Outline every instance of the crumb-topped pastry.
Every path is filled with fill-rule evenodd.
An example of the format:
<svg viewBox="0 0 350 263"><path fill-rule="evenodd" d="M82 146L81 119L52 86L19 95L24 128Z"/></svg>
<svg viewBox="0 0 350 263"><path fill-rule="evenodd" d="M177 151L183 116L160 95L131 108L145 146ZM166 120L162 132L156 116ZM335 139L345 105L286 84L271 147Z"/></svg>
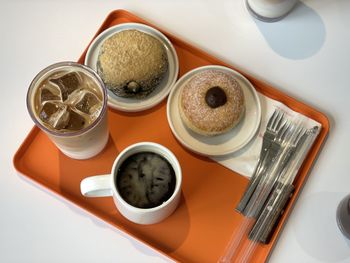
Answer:
<svg viewBox="0 0 350 263"><path fill-rule="evenodd" d="M97 67L97 71L108 88L116 95L122 97L130 97L141 98L145 97L154 90L164 77L168 69L168 61L166 51L162 43L154 37L146 33L133 29L119 32L113 35L104 41L99 52Z"/></svg>
<svg viewBox="0 0 350 263"><path fill-rule="evenodd" d="M231 75L218 70L209 69L200 72L193 76L185 85L181 91L179 102L180 115L182 120L188 128L199 134L209 136L218 135L228 131L238 124L244 112L245 106L243 92L237 80Z"/></svg>

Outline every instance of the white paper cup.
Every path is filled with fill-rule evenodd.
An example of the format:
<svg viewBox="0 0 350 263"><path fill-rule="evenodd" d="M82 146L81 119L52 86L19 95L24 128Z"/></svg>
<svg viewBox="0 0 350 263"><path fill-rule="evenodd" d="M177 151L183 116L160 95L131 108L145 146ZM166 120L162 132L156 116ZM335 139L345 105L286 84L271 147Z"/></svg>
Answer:
<svg viewBox="0 0 350 263"><path fill-rule="evenodd" d="M260 20L267 22L273 22L277 21L281 19L291 12L295 5L297 4L298 0L245 0L248 11L250 12L252 16Z"/></svg>

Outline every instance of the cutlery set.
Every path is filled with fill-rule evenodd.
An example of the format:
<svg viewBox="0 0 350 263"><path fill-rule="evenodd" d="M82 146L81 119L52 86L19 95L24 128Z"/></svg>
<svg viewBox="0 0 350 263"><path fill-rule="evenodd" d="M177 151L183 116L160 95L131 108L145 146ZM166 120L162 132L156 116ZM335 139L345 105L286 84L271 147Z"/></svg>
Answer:
<svg viewBox="0 0 350 263"><path fill-rule="evenodd" d="M248 235L249 239L263 243L268 243L277 222L294 190L293 182L300 168L319 131L317 126L310 129L306 129L301 121L293 122L287 119L284 113L277 109L270 118L267 124L266 130L263 136L263 141L259 159L251 179L236 209L239 212L248 218L256 220Z"/></svg>

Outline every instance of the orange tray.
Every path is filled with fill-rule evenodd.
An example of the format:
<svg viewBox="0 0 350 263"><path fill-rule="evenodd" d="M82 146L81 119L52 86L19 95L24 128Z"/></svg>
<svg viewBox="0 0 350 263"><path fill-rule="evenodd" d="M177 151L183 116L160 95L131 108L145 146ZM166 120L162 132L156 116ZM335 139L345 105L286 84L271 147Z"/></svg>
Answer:
<svg viewBox="0 0 350 263"><path fill-rule="evenodd" d="M177 261L186 262L216 262L222 254L232 234L237 231L243 220L243 216L234 210L248 182L248 179L207 158L199 156L188 151L177 142L168 125L166 114L166 99L161 104L152 109L139 113L130 114L112 110L108 112L110 135L108 144L101 154L91 159L83 161L70 159L61 153L41 130L35 126L20 147L14 157L14 165L18 172L77 205L140 241L152 247L161 253ZM161 223L145 226L132 223L123 218L116 209L111 198L84 198L80 192L80 181L87 176L109 173L113 162L118 153L129 145L141 141L152 141L162 144L170 149L178 158L183 170L183 181L181 202L175 213ZM322 129L302 168L295 182L296 189L282 218L279 222L274 234L269 244L265 245L260 244L254 253L254 262L262 262L266 261L270 253L298 195L310 169L329 131L329 122L325 115L243 72L240 72L250 80L257 90L267 96L280 101L292 109L305 115L317 121L322 124ZM239 70L206 53L134 15L124 10L117 10L110 13L96 34L95 37L105 29L114 25L127 22L135 22L147 24L163 32L173 44L177 52L180 66L179 76L196 67L212 64L221 65ZM83 64L87 48L78 61ZM42 156L45 156L45 162L40 161Z"/></svg>

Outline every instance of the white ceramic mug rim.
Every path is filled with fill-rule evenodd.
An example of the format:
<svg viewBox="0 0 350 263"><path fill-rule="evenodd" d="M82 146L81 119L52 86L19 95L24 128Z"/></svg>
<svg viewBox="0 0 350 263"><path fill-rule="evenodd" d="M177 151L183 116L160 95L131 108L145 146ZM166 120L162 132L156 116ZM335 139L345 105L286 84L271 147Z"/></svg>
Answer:
<svg viewBox="0 0 350 263"><path fill-rule="evenodd" d="M110 187L113 194L124 207L135 212L152 212L160 210L165 207L174 200L181 188L182 180L182 173L180 165L175 155L167 148L157 143L151 142L140 142L131 145L124 149L117 157L114 162L112 166L111 175L111 183ZM175 188L171 196L164 202L160 205L155 207L149 208L139 208L131 205L125 201L119 193L117 189L116 182L117 175L116 170L125 159L131 155L127 155L132 149L137 148L143 146L148 146L160 149L163 154L162 156L170 163L173 168L175 172L176 182ZM138 151L134 153L142 152L143 151ZM153 152L151 149L149 152ZM171 159L173 160L169 160L169 156ZM158 154L158 152L154 152Z"/></svg>

